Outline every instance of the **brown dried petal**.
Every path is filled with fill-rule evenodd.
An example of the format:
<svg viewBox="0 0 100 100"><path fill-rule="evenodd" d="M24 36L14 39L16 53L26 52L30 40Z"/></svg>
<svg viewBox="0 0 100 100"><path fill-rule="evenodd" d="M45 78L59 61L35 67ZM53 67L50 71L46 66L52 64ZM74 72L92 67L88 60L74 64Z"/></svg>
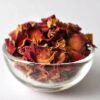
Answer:
<svg viewBox="0 0 100 100"><path fill-rule="evenodd" d="M39 29L36 29L30 32L30 36L31 40L35 43L37 43L43 40L43 34L41 33Z"/></svg>
<svg viewBox="0 0 100 100"><path fill-rule="evenodd" d="M53 18L51 20L50 18L47 22L48 29L49 28L53 27L51 26L56 26L58 21L57 19Z"/></svg>
<svg viewBox="0 0 100 100"><path fill-rule="evenodd" d="M50 38L51 38L55 36L56 32L52 30L49 30L47 35L49 39Z"/></svg>
<svg viewBox="0 0 100 100"><path fill-rule="evenodd" d="M80 51L83 47L85 42L84 41L80 35L81 34L74 33L76 34L73 34L69 40L69 45L75 50Z"/></svg>
<svg viewBox="0 0 100 100"><path fill-rule="evenodd" d="M37 62L42 63L49 63L53 60L56 53L56 51L54 52L55 51L51 51L51 49L44 47L37 47L36 49L36 53L37 57L36 55L37 58Z"/></svg>
<svg viewBox="0 0 100 100"><path fill-rule="evenodd" d="M87 42L92 43L93 43L93 35L90 33L86 34L85 33L85 38Z"/></svg>
<svg viewBox="0 0 100 100"><path fill-rule="evenodd" d="M66 60L67 62L68 57L65 52L61 52L60 54L60 51L56 59L57 60L56 63L58 64L62 63Z"/></svg>
<svg viewBox="0 0 100 100"><path fill-rule="evenodd" d="M66 44L66 42L63 38L62 40L58 40L56 43L55 48L59 48L60 49L65 50Z"/></svg>

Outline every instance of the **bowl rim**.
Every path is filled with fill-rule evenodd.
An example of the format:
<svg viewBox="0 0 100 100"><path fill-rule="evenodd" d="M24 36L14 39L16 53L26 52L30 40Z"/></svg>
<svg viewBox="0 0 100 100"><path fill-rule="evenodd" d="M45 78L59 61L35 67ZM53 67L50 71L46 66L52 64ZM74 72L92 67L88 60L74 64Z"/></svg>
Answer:
<svg viewBox="0 0 100 100"><path fill-rule="evenodd" d="M95 49L95 48L91 46L90 48L89 48L91 52L90 53L88 56L83 59L77 61L64 63L57 64L45 63L40 63L34 62L23 60L14 56L9 53L8 52L6 49L6 47L5 42L2 47L2 49L4 56L13 61L24 63L29 64L33 64L31 65L35 64L36 66L36 64L47 65L63 65L76 64L83 63L88 61L92 59L94 55Z"/></svg>

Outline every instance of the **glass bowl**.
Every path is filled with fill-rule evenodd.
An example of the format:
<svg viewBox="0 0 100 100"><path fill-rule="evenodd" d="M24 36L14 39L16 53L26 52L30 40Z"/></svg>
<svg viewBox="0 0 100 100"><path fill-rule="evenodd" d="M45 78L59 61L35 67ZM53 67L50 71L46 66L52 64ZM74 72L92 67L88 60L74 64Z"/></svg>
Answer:
<svg viewBox="0 0 100 100"><path fill-rule="evenodd" d="M14 76L22 83L30 87L31 87L36 90L43 92L55 92L64 90L69 88L75 85L81 81L86 75L89 71L92 65L93 62L94 50L95 52L94 48L91 47L90 49L91 51L89 55L85 58L81 60L75 62L65 63L57 64L53 64L39 63L31 62L23 60L20 59L9 54L6 49L5 44L3 46L3 52L5 60L6 63L9 69L13 75ZM60 74L58 74L58 71L60 71ZM40 71L40 67L41 69L43 71ZM44 69L45 67L45 71L44 73ZM53 69L52 71L50 70ZM64 72L63 70L64 68ZM47 76L48 74L48 78Z"/></svg>

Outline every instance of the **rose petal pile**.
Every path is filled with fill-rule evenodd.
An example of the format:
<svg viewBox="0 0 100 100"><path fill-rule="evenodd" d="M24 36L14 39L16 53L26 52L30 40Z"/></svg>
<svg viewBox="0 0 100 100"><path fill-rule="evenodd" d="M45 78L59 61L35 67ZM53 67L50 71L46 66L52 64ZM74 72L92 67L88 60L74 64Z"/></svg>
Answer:
<svg viewBox="0 0 100 100"><path fill-rule="evenodd" d="M84 58L89 55L90 51L88 48L88 46L93 46L92 41L92 34L84 34L81 32L81 28L77 25L69 23L64 23L58 20L54 15L51 16L47 18L43 18L41 22L28 22L21 25L18 25L17 29L10 33L10 39L6 39L6 47L8 52L13 55L22 59L29 61L40 63L63 63L76 61Z"/></svg>
<svg viewBox="0 0 100 100"><path fill-rule="evenodd" d="M44 17L41 21L42 22L37 22L33 21L18 25L17 29L10 33L10 38L5 39L6 44L6 48L9 53L14 56L27 61L39 63L54 64L59 64L64 63L77 61L83 59L89 55L90 53L89 46L95 47L95 45L93 43L93 37L91 33L85 34L81 32L81 28L78 25L70 23L66 23L62 22L58 19L57 19L55 15L53 15L45 19ZM46 79L49 77L49 79L59 79L60 76L61 78L61 73L67 70L67 71L74 68L71 66L67 67L54 67L49 70L49 72L47 72L46 68L42 66L38 65L37 67L36 65L34 69L30 68L32 67L26 67L24 64L24 67L21 63L21 66L28 72L33 72L30 74L33 75L37 80ZM39 70L39 75L36 75L32 74L32 73L36 73L37 70ZM17 65L18 67L18 64Z"/></svg>

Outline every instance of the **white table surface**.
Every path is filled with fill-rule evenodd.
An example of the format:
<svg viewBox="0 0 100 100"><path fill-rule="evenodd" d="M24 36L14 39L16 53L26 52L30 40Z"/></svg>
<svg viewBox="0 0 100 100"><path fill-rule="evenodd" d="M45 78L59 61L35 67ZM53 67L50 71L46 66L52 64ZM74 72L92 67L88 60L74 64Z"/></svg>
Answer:
<svg viewBox="0 0 100 100"><path fill-rule="evenodd" d="M50 99L55 100L100 100L100 0L0 0L0 55L1 53L0 60L0 100L52 100ZM15 28L20 23L22 23L26 21L35 20L40 20L40 18L51 15L53 14L56 14L58 18L62 20L63 21L70 22L78 24L83 28L83 32L90 32L94 33L94 42L98 47L95 54L94 63L90 71L86 77L78 84L72 88L63 92L55 93L40 93L33 90L25 86L15 79L12 75L7 68L4 61L1 48L2 48L2 44L4 43L4 38L7 37L8 33Z"/></svg>

